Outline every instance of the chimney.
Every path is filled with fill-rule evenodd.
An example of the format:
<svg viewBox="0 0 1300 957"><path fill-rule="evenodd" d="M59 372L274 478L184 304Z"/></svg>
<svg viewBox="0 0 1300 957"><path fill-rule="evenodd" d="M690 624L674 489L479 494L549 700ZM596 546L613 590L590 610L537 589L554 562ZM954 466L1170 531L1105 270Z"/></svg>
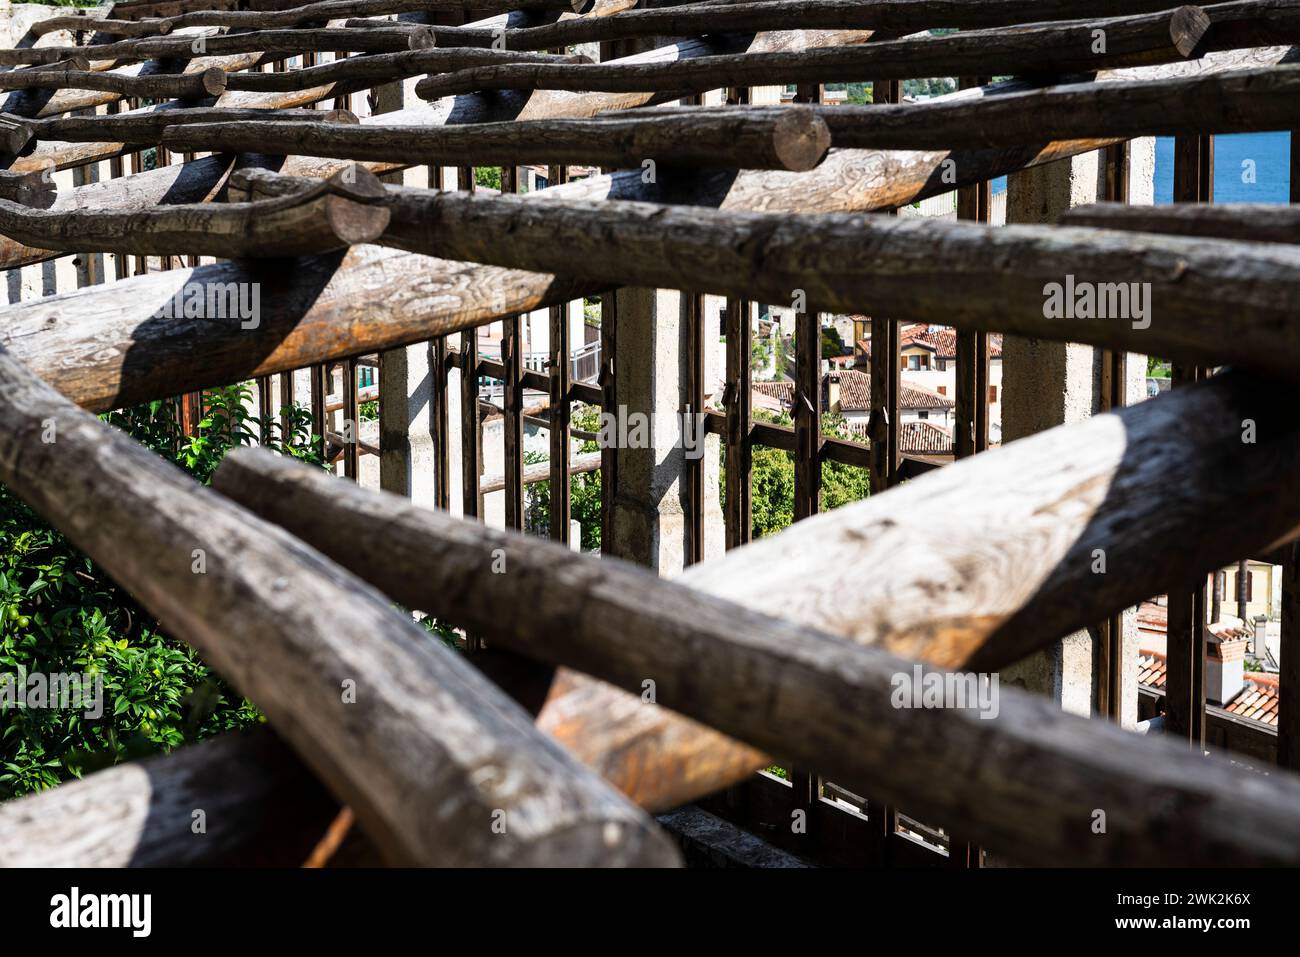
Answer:
<svg viewBox="0 0 1300 957"><path fill-rule="evenodd" d="M840 401L841 375L837 372L832 372L827 378L826 412L837 413L840 411Z"/></svg>
<svg viewBox="0 0 1300 957"><path fill-rule="evenodd" d="M1266 638L1268 618L1258 614L1253 621L1253 633L1252 654L1258 659L1263 661L1267 654Z"/></svg>
<svg viewBox="0 0 1300 957"><path fill-rule="evenodd" d="M1228 704L1244 689L1244 658L1248 641L1244 638L1218 639L1211 634L1208 644L1205 675L1207 700L1222 707Z"/></svg>

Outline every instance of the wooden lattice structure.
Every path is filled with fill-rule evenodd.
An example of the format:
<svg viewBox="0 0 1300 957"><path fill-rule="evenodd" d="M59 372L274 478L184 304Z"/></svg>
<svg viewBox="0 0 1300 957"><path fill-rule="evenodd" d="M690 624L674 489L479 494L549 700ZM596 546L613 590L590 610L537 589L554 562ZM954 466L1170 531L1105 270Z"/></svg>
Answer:
<svg viewBox="0 0 1300 957"><path fill-rule="evenodd" d="M275 733L235 735L106 772L0 807L0 862L119 865L370 860L426 864L673 865L678 853L649 815L703 799L745 824L805 816L797 853L835 863L979 866L985 849L1010 862L1099 864L1300 863L1300 657L1296 552L1300 490L1300 214L1293 208L1212 206L1214 135L1300 128L1300 0L1249 0L1175 9L1165 0L711 0L692 4L549 0L133 0L38 22L1 52L0 266L19 288L31 267L75 268L77 289L12 298L0 313L0 477L262 709ZM359 369L391 369L415 345L426 357L430 459L410 481L432 488L433 510L252 448L234 453L205 490L92 415L148 400L173 399L187 423L201 419L202 389L252 380L263 413L295 401L310 405L322 452L356 480L364 455L403 455L403 431L367 443L355 430L360 403L409 401L358 381ZM1249 555L1285 565L1281 715L1266 776L1205 755L1205 574ZM651 413L692 414L726 454L722 558L709 555L709 471L702 457L680 467L684 572L673 581L612 556L640 559L611 508L627 481L625 449L573 456L572 406L585 402L617 417L632 395ZM989 334L1096 346L1102 415L989 450ZM1099 681L1092 721L1004 685L995 721L961 710L896 708L891 686L919 662L941 674L998 671L1084 627L1095 630ZM956 327L955 464L940 469L900 447L899 330L905 321ZM1118 727L1124 608L1169 593L1167 734L1142 736ZM1101 150L1106 201L1069 212L1066 223L992 226L991 180ZM822 312L869 315L871 418L865 443L822 436ZM751 337L755 303L795 303L793 427L752 418ZM1044 287L1067 276L1149 287L1154 321L1047 314ZM793 527L751 543L749 460L758 445L790 452L795 464ZM679 349L635 364L619 289L683 291ZM1128 206L1131 139L1176 136L1175 207ZM570 549L570 477L600 467L603 559ZM822 466L831 461L870 470L871 498L819 516ZM1130 352L1174 361L1172 393L1123 409ZM568 303L599 300L599 375L575 375ZM185 289L259 288L256 321L183 307ZM464 655L430 640L393 602L451 621L469 635ZM549 537L523 536L526 485L549 480ZM958 224L883 215L955 189ZM902 80L958 76L962 90L927 102L903 103ZM549 308L546 365L527 363L523 315ZM504 469L487 475L480 435L485 417L502 417ZM825 84L871 81L873 104L826 105ZM663 408L653 365L670 360L685 370L680 399ZM549 431L548 464L525 462L524 424ZM505 493L503 529L483 524L485 494ZM498 322L500 354L480 355L477 328ZM718 390L706 362L720 331L726 342ZM501 168L501 193L473 189L482 167ZM721 330L710 326L704 296L725 297ZM193 808L207 811L205 840L188 840ZM482 380L499 383L500 402L481 400ZM788 775L745 784L776 762ZM791 102L754 95L793 86ZM518 196L525 175L549 187Z"/></svg>

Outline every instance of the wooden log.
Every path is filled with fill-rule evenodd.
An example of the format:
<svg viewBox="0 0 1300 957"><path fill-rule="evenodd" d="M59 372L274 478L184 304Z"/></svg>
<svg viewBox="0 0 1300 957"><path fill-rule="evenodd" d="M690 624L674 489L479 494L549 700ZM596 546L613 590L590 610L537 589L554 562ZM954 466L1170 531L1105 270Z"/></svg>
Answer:
<svg viewBox="0 0 1300 957"><path fill-rule="evenodd" d="M92 18L84 16L61 16L34 23L29 29L31 34L37 37L62 30L76 33L99 34L124 37L140 37L166 35L172 31L174 24L169 18L158 18L139 20L127 20L103 18Z"/></svg>
<svg viewBox="0 0 1300 957"><path fill-rule="evenodd" d="M433 43L431 33L394 28L351 30L344 28L267 30L199 37L179 36L132 39L94 46L94 56L104 60L191 59L201 56L254 52L287 55L310 52L379 53L431 48ZM0 51L0 65L44 63L88 52L84 47L33 47Z"/></svg>
<svg viewBox="0 0 1300 957"><path fill-rule="evenodd" d="M0 154L6 154L11 157L22 151L30 140L32 134L30 124L18 117L0 113Z"/></svg>
<svg viewBox="0 0 1300 957"><path fill-rule="evenodd" d="M1011 0L987 2L933 2L929 0L778 0L630 10L604 17L565 19L553 24L508 28L504 32L478 26L434 27L436 46L490 46L494 41L513 51L561 48L569 45L643 37L670 37L725 33L749 33L783 29L796 22L801 29L870 29L902 34L937 28L979 29L1035 22L1133 15L1170 9L1170 0L1140 0L1136 2L1085 0L1048 4Z"/></svg>
<svg viewBox="0 0 1300 957"><path fill-rule="evenodd" d="M36 118L56 116L121 101L122 94L108 91L64 90L52 92L38 91L15 91L4 98L4 111L19 116ZM214 66L230 73L256 65L261 59L261 53L247 53L223 57L202 57L188 61L181 72L188 74L201 72ZM113 76L136 77L162 74L174 75L174 67L166 62L146 61L113 68L107 72ZM98 64L88 64L86 68L92 68ZM42 65L31 69L45 69Z"/></svg>
<svg viewBox="0 0 1300 957"><path fill-rule="evenodd" d="M602 292L607 286L532 272L439 261L370 247L355 247L344 256L300 261L288 276L280 269L271 282L255 264L222 264L128 279L117 283L111 309L100 290L87 289L0 309L0 340L64 393L86 407L98 411L343 358L354 353L407 345L499 318ZM761 172L682 174L661 170L655 184L644 183L639 172L593 177L536 193L533 202L570 198L639 198L727 208L799 212L886 209L1032 165L1098 148L1104 141L1059 141L1044 147L958 153L837 150L810 173ZM214 322L159 319L157 309L187 283L214 284L267 281L259 330L245 330ZM477 97L438 106L389 114L405 122L474 122L496 114ZM1210 71L1278 61L1289 53L1286 47L1210 56L1195 65L1142 69L1141 76L1179 70ZM582 115L608 106L608 98L540 97L527 108ZM0 240L0 265L19 265L49 257L49 253ZM284 169L329 176L342 166L339 161L290 157ZM129 177L98 185L97 202L133 202ZM956 162L957 184L946 183L942 174L948 158ZM390 281L394 273L405 276L403 284Z"/></svg>
<svg viewBox="0 0 1300 957"><path fill-rule="evenodd" d="M141 255L203 255L224 258L276 258L325 253L352 244L376 240L389 221L388 210L374 201L382 195L382 183L362 168L337 174L309 191L261 202L164 206L126 213L91 210L33 210L0 200L0 232L31 246L47 249Z"/></svg>
<svg viewBox="0 0 1300 957"><path fill-rule="evenodd" d="M569 475L588 473L602 468L600 452L577 455L569 461ZM530 485L550 480L549 463L538 463L523 468L521 485ZM480 494L484 495L505 490L506 486L506 476L501 474L483 478L480 482Z"/></svg>
<svg viewBox="0 0 1300 957"><path fill-rule="evenodd" d="M15 68L16 72L33 71L42 71L58 69L63 69L81 71L91 71L91 62L83 55L78 54L50 64L42 64Z"/></svg>
<svg viewBox="0 0 1300 957"><path fill-rule="evenodd" d="M649 115L630 119L519 121L456 127L354 126L283 124L262 120L168 129L161 142L170 149L255 151L455 166L537 163L597 165L608 168L644 168L647 161L657 166L806 170L814 167L824 158L831 139L825 124L809 111L796 109L770 113L759 121L716 113L702 121L685 114L660 119Z"/></svg>
<svg viewBox="0 0 1300 957"><path fill-rule="evenodd" d="M286 745L267 732L230 734L168 754L120 765L46 791L0 805L0 867L109 867L295 865L304 861L339 806ZM201 810L205 831L195 834L196 810Z"/></svg>
<svg viewBox="0 0 1300 957"><path fill-rule="evenodd" d="M1060 219L1064 224L1150 233L1261 242L1300 243L1300 207L1271 204L1211 204L1181 203L1159 206L1132 206L1120 203L1097 203L1068 209Z"/></svg>
<svg viewBox="0 0 1300 957"><path fill-rule="evenodd" d="M976 75L1083 72L1179 61L1195 55L1211 23L1200 7L1183 6L1172 12L1063 24L1047 24L1011 29L978 30L947 35L877 42L866 46L769 53L739 53L683 62L575 65L517 64L482 67L424 79L416 87L416 94L429 100L486 90L537 89L580 91L651 91L683 93L735 86L880 80L957 74ZM1105 52L1095 52L1096 30L1105 32ZM1294 32L1300 34L1300 11L1297 7Z"/></svg>
<svg viewBox="0 0 1300 957"><path fill-rule="evenodd" d="M444 12L485 16L513 11L570 11L573 5L567 0L327 0L318 3L294 4L278 9L259 10L245 9L196 9L176 14L168 19L175 28L202 26L220 26L239 29L264 29L290 27L351 17L373 17L407 13L437 13Z"/></svg>
<svg viewBox="0 0 1300 957"><path fill-rule="evenodd" d="M7 170L0 170L0 199L38 209L48 209L54 204L57 194L57 189L52 178L53 165L49 164L46 168L27 172L15 172Z"/></svg>
<svg viewBox="0 0 1300 957"><path fill-rule="evenodd" d="M936 100L919 104L811 107L829 126L835 148L868 149L963 149L1014 148L1056 140L1236 133L1287 129L1300 124L1300 65L1284 65L1265 69L1236 71L1164 80L1067 84L1044 89L1001 93L976 99ZM609 114L617 117L709 114L765 116L788 108L779 106L725 107L653 108Z"/></svg>
<svg viewBox="0 0 1300 957"><path fill-rule="evenodd" d="M230 156L215 156L180 165L162 167L143 173L88 184L57 194L51 205L37 207L68 210L113 208L120 212L152 208L159 204L171 205L203 202L213 199L224 186L226 176L234 164ZM0 270L41 262L60 255L56 251L29 246L12 239L0 238ZM44 170L36 170L26 174L10 174L16 176L41 176ZM51 178L47 180L51 191L55 185Z"/></svg>
<svg viewBox="0 0 1300 957"><path fill-rule="evenodd" d="M193 126L224 125L244 121L271 122L284 132L284 143L293 143L292 128L304 123L357 124L358 118L348 110L320 110L302 109L280 110L239 109L219 107L179 107L173 109L35 120L30 123L36 139L50 141L104 143L113 142L155 146L169 127L177 129L177 150L194 151L198 149L226 152L219 144L211 147L190 147L183 144L186 129Z"/></svg>
<svg viewBox="0 0 1300 957"><path fill-rule="evenodd" d="M247 92L285 92L305 89L326 84L388 82L428 72L445 72L498 63L559 63L582 64L591 62L588 57L581 55L523 53L515 51L449 49L445 50L420 50L349 58L302 69L268 73L242 73L229 78L229 89Z"/></svg>
<svg viewBox="0 0 1300 957"><path fill-rule="evenodd" d="M841 214L817 216L741 213L631 202L537 202L511 196L489 197L389 187L383 200L394 216L380 243L441 258L474 261L515 269L570 275L597 283L669 288L782 303L802 289L809 311L904 315L913 320L1161 355L1209 366L1232 364L1300 382L1300 336L1288 318L1300 310L1300 249L1220 240L1148 236L1079 227L1007 226ZM247 169L240 177L272 180L279 174Z"/></svg>
<svg viewBox="0 0 1300 957"><path fill-rule="evenodd" d="M0 479L141 601L170 633L184 637L235 687L252 699L339 799L347 802L391 861L429 865L649 865L674 863L678 856L666 837L628 803L533 728L530 718L463 659L392 608L381 595L292 537L213 493L133 440L74 407L4 352L0 352L0 413L10 425L0 436ZM50 481L59 475L78 477L75 482Z"/></svg>
<svg viewBox="0 0 1300 957"><path fill-rule="evenodd" d="M0 72L0 90L37 89L80 89L105 91L127 96L154 99L191 99L219 96L226 88L228 74L220 68L209 68L200 73L164 74L125 76L107 72L64 70L25 70Z"/></svg>
<svg viewBox="0 0 1300 957"><path fill-rule="evenodd" d="M1224 760L1213 765L1173 744L1066 714L1037 696L1000 686L982 724L974 700L963 710L898 707L898 677L911 672L914 662L761 614L615 559L596 560L545 540L465 522L390 495L339 485L333 477L262 450L242 449L226 458L213 481L219 491L306 540L401 602L456 622L506 648L597 676L639 695L653 681L655 705L689 716L929 819L962 823L964 832L1020 862L1044 864L1208 864L1224 853L1235 863L1293 863L1300 858L1300 777L1283 775L1267 804L1274 843L1260 853L1258 822L1243 822L1225 838L1224 809L1239 802L1240 775ZM1125 831L1099 843L1089 824L1096 806L1125 821ZM376 526L386 529L383 543L357 547ZM1179 795L1169 802L1150 802L1152 788ZM973 762L986 772L973 776L957 770ZM1300 453L1291 453L1291 473L1300 478ZM1300 421L1292 417L1291 446L1300 435ZM1300 502L1286 510L1300 523ZM1194 794L1201 814L1186 813Z"/></svg>

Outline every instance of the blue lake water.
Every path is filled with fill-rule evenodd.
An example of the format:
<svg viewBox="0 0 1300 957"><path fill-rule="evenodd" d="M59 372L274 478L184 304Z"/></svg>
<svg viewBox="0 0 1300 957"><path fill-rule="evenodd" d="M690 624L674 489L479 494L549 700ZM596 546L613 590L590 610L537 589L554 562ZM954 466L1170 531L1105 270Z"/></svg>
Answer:
<svg viewBox="0 0 1300 957"><path fill-rule="evenodd" d="M1216 136L1214 198L1218 202L1286 203L1289 198L1290 132L1270 132ZM1155 197L1157 203L1172 202L1173 162L1173 137L1159 137L1156 142ZM993 181L993 192L1003 192L1006 188L1006 176Z"/></svg>

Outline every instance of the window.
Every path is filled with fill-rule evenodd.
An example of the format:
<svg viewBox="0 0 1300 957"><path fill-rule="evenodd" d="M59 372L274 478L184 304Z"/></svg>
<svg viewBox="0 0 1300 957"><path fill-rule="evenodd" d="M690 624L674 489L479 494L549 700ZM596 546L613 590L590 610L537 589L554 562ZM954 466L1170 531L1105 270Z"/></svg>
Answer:
<svg viewBox="0 0 1300 957"><path fill-rule="evenodd" d="M918 412L918 418L922 420L927 420L929 416L928 410L922 410Z"/></svg>

